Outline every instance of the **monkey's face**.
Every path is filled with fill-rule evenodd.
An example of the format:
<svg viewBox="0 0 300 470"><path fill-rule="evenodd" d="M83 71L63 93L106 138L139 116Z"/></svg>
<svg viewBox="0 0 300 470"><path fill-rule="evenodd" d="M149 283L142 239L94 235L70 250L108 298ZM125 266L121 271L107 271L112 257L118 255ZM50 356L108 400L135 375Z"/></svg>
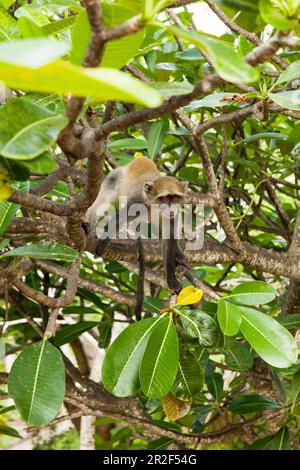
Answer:
<svg viewBox="0 0 300 470"><path fill-rule="evenodd" d="M166 176L162 176L153 182L146 182L144 185L144 197L146 205L150 206L154 204L157 204L162 207L162 211L164 211L164 207L168 207L173 206L173 212L175 212L175 206L182 205L185 201L188 189L188 182L181 182L174 178ZM169 210L168 214L171 216L172 215Z"/></svg>

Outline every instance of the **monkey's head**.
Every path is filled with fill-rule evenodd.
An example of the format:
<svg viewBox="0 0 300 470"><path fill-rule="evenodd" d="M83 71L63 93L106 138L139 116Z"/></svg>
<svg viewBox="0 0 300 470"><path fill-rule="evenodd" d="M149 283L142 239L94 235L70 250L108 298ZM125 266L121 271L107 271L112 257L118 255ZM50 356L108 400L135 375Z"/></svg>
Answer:
<svg viewBox="0 0 300 470"><path fill-rule="evenodd" d="M149 206L153 204L158 204L160 205L165 204L169 205L176 204L180 205L184 203L188 190L188 182L182 182L172 177L166 176L162 176L151 182L144 182L144 195L145 203Z"/></svg>

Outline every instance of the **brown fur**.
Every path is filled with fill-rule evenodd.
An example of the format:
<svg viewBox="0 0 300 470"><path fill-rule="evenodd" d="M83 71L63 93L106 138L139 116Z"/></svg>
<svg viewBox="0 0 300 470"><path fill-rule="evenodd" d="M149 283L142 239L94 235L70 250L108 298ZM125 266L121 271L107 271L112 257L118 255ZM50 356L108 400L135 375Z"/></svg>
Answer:
<svg viewBox="0 0 300 470"><path fill-rule="evenodd" d="M154 161L147 157L138 157L140 158L136 158L129 164L128 171L129 176L133 179L137 178L141 175L145 174L146 173L151 173L155 172L159 173L156 165Z"/></svg>

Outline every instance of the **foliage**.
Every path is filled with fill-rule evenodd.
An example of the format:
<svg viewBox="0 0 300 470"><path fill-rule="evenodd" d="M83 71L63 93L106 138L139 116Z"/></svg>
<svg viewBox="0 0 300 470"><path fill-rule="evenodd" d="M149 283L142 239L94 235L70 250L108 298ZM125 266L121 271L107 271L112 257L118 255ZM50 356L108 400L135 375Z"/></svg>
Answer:
<svg viewBox="0 0 300 470"><path fill-rule="evenodd" d="M299 446L299 414L300 366L297 346L300 324L300 220L297 214L299 195L300 112L299 1L249 0L205 1L228 27L219 38L195 27L193 13L203 1L175 9L172 0L102 0L92 11L77 0L16 2L1 0L0 5L0 392L0 442L3 447L20 438L26 425L37 427L54 423L64 410L78 427L77 416L92 415L96 449L166 449L180 441L188 448L212 448L287 449ZM159 241L143 242L147 261L146 278L141 321L134 316L138 281L137 252L132 242L113 241L101 259L96 253L94 240L83 232L81 225L86 210L94 202L103 175L143 154L154 160L161 172L189 182L190 202L204 202L204 247L187 252L187 267L181 272L183 287L177 297L167 289L164 279ZM48 443L36 445L38 449L79 449L78 432L72 429ZM103 357L101 386L96 382L91 357ZM100 15L101 32L90 21L91 15ZM211 444L205 444L208 431Z"/></svg>

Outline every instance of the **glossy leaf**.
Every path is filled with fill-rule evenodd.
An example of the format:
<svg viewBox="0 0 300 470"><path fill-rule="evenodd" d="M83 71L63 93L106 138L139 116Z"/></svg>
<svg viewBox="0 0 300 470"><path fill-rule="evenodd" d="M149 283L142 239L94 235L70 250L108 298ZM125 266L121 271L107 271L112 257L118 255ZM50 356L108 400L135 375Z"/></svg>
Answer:
<svg viewBox="0 0 300 470"><path fill-rule="evenodd" d="M27 245L16 248L9 251L0 256L0 258L4 258L12 256L26 256L31 258L40 259L61 260L59 261L72 262L78 254L73 248L59 243L53 245L39 244Z"/></svg>
<svg viewBox="0 0 300 470"><path fill-rule="evenodd" d="M251 354L250 347L248 343L241 343L236 341L232 341L223 348L223 353L224 351L226 365L231 368L237 370L246 370L251 368L253 364L253 354Z"/></svg>
<svg viewBox="0 0 300 470"><path fill-rule="evenodd" d="M142 320L131 325L124 330L120 334L111 345L108 350L104 359L102 371L103 383L106 389L115 396L123 397L133 395L139 390L139 371L140 363L150 335L154 327L162 319L158 318L150 318Z"/></svg>
<svg viewBox="0 0 300 470"><path fill-rule="evenodd" d="M5 232L9 226L13 218L17 212L20 207L20 205L12 203L8 201L4 201L0 203L0 236L2 236ZM14 184L14 188L22 192L28 192L29 188L29 182L17 182Z"/></svg>
<svg viewBox="0 0 300 470"><path fill-rule="evenodd" d="M184 313L181 312L180 316L186 338L189 339L198 341L200 345L207 347L212 347L216 345L219 339L219 333L218 328L215 322L211 316L206 313L199 310L191 310Z"/></svg>
<svg viewBox="0 0 300 470"><path fill-rule="evenodd" d="M30 169L30 171L40 175L45 174L51 173L55 168L56 167L56 163L54 157L51 153L47 152L46 152L31 160L23 160L23 164L28 168Z"/></svg>
<svg viewBox="0 0 300 470"><path fill-rule="evenodd" d="M33 104L23 99L16 98L11 100L0 108L0 154L9 159L28 160L33 159L47 150L55 141L59 133L66 125L68 121L66 117L61 115L57 115L39 106ZM20 118L16 121L16 115Z"/></svg>
<svg viewBox="0 0 300 470"><path fill-rule="evenodd" d="M0 41L3 41L12 40L20 37L16 19L11 16L1 5L0 7Z"/></svg>
<svg viewBox="0 0 300 470"><path fill-rule="evenodd" d="M75 24L77 17L75 16L69 16L67 17L59 20L53 21L47 24L46 24L41 27L41 31L46 35L54 35L66 30L73 26Z"/></svg>
<svg viewBox="0 0 300 470"><path fill-rule="evenodd" d="M154 313L158 313L158 315L163 308L164 308L164 304L161 300L154 297L149 296L145 296L143 301L144 307L147 310Z"/></svg>
<svg viewBox="0 0 300 470"><path fill-rule="evenodd" d="M224 384L222 375L219 373L213 372L205 375L205 380L208 390L214 398L218 401L222 398L223 394L223 388Z"/></svg>
<svg viewBox="0 0 300 470"><path fill-rule="evenodd" d="M176 96L189 93L193 91L193 86L190 84L186 82L155 82L150 84L151 87L159 91L162 95L166 97L171 96Z"/></svg>
<svg viewBox="0 0 300 470"><path fill-rule="evenodd" d="M99 348L101 348L106 349L109 345L111 340L112 332L112 321L110 320L102 320L98 327L99 337L98 344Z"/></svg>
<svg viewBox="0 0 300 470"><path fill-rule="evenodd" d="M184 288L180 291L177 297L177 304L180 305L189 305L197 303L202 299L203 295L203 290L195 287L191 285Z"/></svg>
<svg viewBox="0 0 300 470"><path fill-rule="evenodd" d="M36 69L24 66L11 65L4 62L0 63L0 72L1 78L9 87L48 93L72 93L76 96L90 96L97 97L98 101L117 100L141 104L150 107L155 107L161 104L162 98L158 91L123 72L114 69L104 68L85 68L74 65L61 60L59 60L46 66Z"/></svg>
<svg viewBox="0 0 300 470"><path fill-rule="evenodd" d="M178 367L179 355L179 350L177 332L171 316L160 320L151 333L140 366L140 381L143 393L150 398L158 398L166 395L171 389L175 379Z"/></svg>
<svg viewBox="0 0 300 470"><path fill-rule="evenodd" d="M147 141L142 139L128 138L124 138L126 139L122 139L114 140L108 143L108 147L110 150L121 149L134 149L139 150L148 148L147 147Z"/></svg>
<svg viewBox="0 0 300 470"><path fill-rule="evenodd" d="M142 30L136 33L128 35L116 40L110 41L105 44L103 56L101 60L101 66L119 69L125 65L138 51L140 45L143 39L144 34ZM87 16L86 10L82 10L79 14L72 32L72 48L70 56L71 62L78 65L82 64L85 52L90 41L91 35L91 28ZM102 6L104 22L107 27L114 27L134 16L128 8L118 5L104 3Z"/></svg>
<svg viewBox="0 0 300 470"><path fill-rule="evenodd" d="M265 411L271 409L280 409L280 405L268 397L257 395L252 395L244 395L234 399L230 404L228 408L232 413L240 415L244 415L249 413Z"/></svg>
<svg viewBox="0 0 300 470"><path fill-rule="evenodd" d="M289 65L279 76L276 82L276 85L282 84L282 83L286 82L288 83L294 80L300 76L300 60L297 60Z"/></svg>
<svg viewBox="0 0 300 470"><path fill-rule="evenodd" d="M203 386L204 380L204 376L203 371L194 356L190 354L185 353L180 357L178 369L175 381L173 385L172 391L176 396L182 400L189 400L201 390Z"/></svg>
<svg viewBox="0 0 300 470"><path fill-rule="evenodd" d="M246 305L259 305L268 303L272 301L276 296L276 292L273 286L262 281L255 281L253 282L246 282L239 285L233 289L231 293L228 297L235 302Z"/></svg>
<svg viewBox="0 0 300 470"><path fill-rule="evenodd" d="M241 332L256 352L264 361L273 366L280 368L284 368L288 367L297 361L298 353L296 342L291 334L273 318L266 315L254 309L245 307L240 307L243 319L241 325Z"/></svg>
<svg viewBox="0 0 300 470"><path fill-rule="evenodd" d="M241 313L238 307L232 303L228 302L225 300L220 300L217 313L218 317L219 324L224 335L229 336L233 336L237 334L239 330L242 319Z"/></svg>
<svg viewBox="0 0 300 470"><path fill-rule="evenodd" d="M300 91L298 90L292 90L288 91L284 91L277 93L269 93L269 96L271 100L280 106L287 109L296 110L300 110Z"/></svg>
<svg viewBox="0 0 300 470"><path fill-rule="evenodd" d="M176 26L170 25L166 27L170 32L182 38L199 47L200 51L203 51L208 54L213 65L218 75L225 80L236 83L247 83L256 81L259 75L258 71L250 66L245 61L236 51L231 44L225 42L212 36L205 35L205 34L188 30L184 30Z"/></svg>
<svg viewBox="0 0 300 470"><path fill-rule="evenodd" d="M54 344L59 347L63 345L72 341L78 337L83 333L89 330L94 327L99 325L99 322L95 321L81 321L72 325L68 325L64 326L61 330L56 333L54 339Z"/></svg>
<svg viewBox="0 0 300 470"><path fill-rule="evenodd" d="M265 22L270 24L277 29L282 30L299 29L298 23L296 18L296 16L294 20L289 18L287 12L283 12L285 10L279 7L284 3L288 4L288 2L277 2L276 6L272 0L260 0L259 5L261 15Z"/></svg>
<svg viewBox="0 0 300 470"><path fill-rule="evenodd" d="M191 401L184 401L179 399L178 397L171 393L169 393L163 398L162 403L163 409L168 419L172 421L175 421L181 418L187 414L190 410L191 406Z"/></svg>
<svg viewBox="0 0 300 470"><path fill-rule="evenodd" d="M45 38L37 38L33 39L23 39L5 42L0 42L0 63L13 64L11 65L22 66L34 69L45 66L63 56L68 52L68 45L64 42L56 41Z"/></svg>
<svg viewBox="0 0 300 470"><path fill-rule="evenodd" d="M63 360L59 350L45 340L36 343L22 351L14 363L9 376L8 383L8 392L13 399L17 408L25 421L30 425L38 426L49 423L57 414L62 406L65 390L65 373Z"/></svg>
<svg viewBox="0 0 300 470"><path fill-rule="evenodd" d="M0 435L6 435L12 437L18 438L20 439L22 437L17 430L13 428L8 426L4 426L0 425Z"/></svg>
<svg viewBox="0 0 300 470"><path fill-rule="evenodd" d="M300 328L300 314L291 314L287 315L276 317L276 320L283 326L287 329Z"/></svg>
<svg viewBox="0 0 300 470"><path fill-rule="evenodd" d="M169 127L169 123L168 119L162 119L156 121L151 124L148 134L148 153L150 158L154 159L161 149L162 145L163 145L164 139Z"/></svg>
<svg viewBox="0 0 300 470"><path fill-rule="evenodd" d="M284 426L276 433L257 440L249 446L248 450L290 450L291 445L290 444L290 439L289 432L287 426Z"/></svg>
<svg viewBox="0 0 300 470"><path fill-rule="evenodd" d="M234 93L222 92L224 93L217 93L217 92L206 96L202 99L193 101L192 103L184 107L184 110L190 112L190 111L194 111L205 107L211 108L227 106L235 102L231 101L230 101L234 95Z"/></svg>

